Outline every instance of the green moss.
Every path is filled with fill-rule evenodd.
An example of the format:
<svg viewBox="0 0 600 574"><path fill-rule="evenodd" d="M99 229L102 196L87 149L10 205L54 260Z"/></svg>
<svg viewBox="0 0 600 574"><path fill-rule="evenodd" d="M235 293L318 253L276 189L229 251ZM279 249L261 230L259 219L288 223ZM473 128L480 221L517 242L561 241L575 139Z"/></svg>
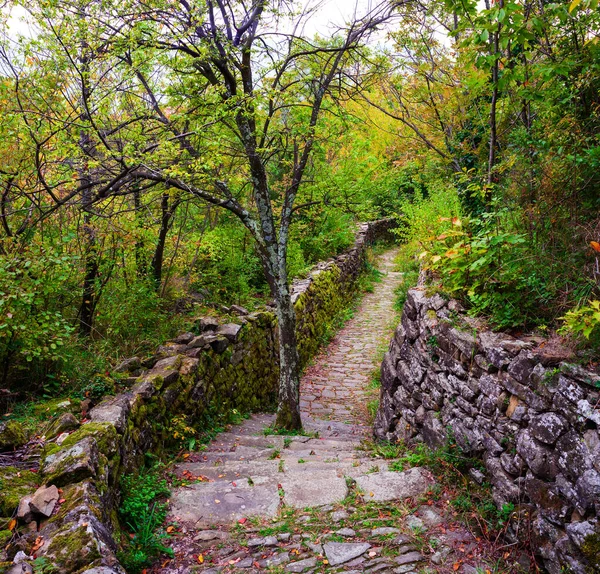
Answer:
<svg viewBox="0 0 600 574"><path fill-rule="evenodd" d="M10 540L12 538L13 532L9 530L0 530L0 548L4 548Z"/></svg>
<svg viewBox="0 0 600 574"><path fill-rule="evenodd" d="M600 534L597 533L589 535L585 538L583 543L581 547L582 552L589 562L592 567L596 569L600 567Z"/></svg>
<svg viewBox="0 0 600 574"><path fill-rule="evenodd" d="M70 574L76 572L85 567L91 567L95 561L100 559L100 554L96 542L88 531L86 527L81 526L65 532L56 534L51 540L44 555L52 559L54 565L59 568L61 573L66 574Z"/></svg>
<svg viewBox="0 0 600 574"><path fill-rule="evenodd" d="M61 445L53 444L47 445L44 450L44 457L54 454L60 451L71 447L85 438L90 437L94 438L100 452L109 458L117 452L118 448L118 438L116 429L111 423L98 423L90 422L83 425L76 431L69 435Z"/></svg>
<svg viewBox="0 0 600 574"><path fill-rule="evenodd" d="M0 450L5 450L12 449L15 447L19 447L23 445L27 442L27 436L25 430L21 424L14 420L9 420L1 426L5 427L0 431Z"/></svg>
<svg viewBox="0 0 600 574"><path fill-rule="evenodd" d="M14 467L2 467L0 470L0 517L10 517L18 505L21 498L26 495L30 494L36 490L39 478L35 473L24 470L20 470Z"/></svg>

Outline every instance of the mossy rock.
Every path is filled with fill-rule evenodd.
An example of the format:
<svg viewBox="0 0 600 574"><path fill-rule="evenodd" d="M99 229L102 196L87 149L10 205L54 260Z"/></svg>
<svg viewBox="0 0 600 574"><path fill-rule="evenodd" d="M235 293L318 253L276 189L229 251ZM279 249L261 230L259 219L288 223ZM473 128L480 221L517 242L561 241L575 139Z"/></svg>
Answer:
<svg viewBox="0 0 600 574"><path fill-rule="evenodd" d="M6 517L10 518L17 507L21 498L34 492L37 488L39 480L38 475L30 471L20 470L17 467L0 467L0 517Z"/></svg>
<svg viewBox="0 0 600 574"><path fill-rule="evenodd" d="M10 420L6 422L0 423L0 451L13 450L27 443L27 435L22 424L14 420Z"/></svg>
<svg viewBox="0 0 600 574"><path fill-rule="evenodd" d="M87 526L69 525L52 537L44 551L44 556L63 574L69 574L82 571L82 569L92 567L101 557L97 541L93 537L88 530Z"/></svg>
<svg viewBox="0 0 600 574"><path fill-rule="evenodd" d="M596 533L597 534L591 534L586 537L581 547L582 552L587 559L590 564L594 569L594 571L600 570L600 534Z"/></svg>

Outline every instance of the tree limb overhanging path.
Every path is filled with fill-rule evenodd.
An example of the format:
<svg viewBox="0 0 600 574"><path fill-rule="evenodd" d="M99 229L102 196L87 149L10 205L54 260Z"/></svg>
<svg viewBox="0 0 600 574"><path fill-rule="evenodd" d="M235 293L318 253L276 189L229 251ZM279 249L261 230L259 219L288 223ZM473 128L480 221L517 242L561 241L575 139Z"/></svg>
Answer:
<svg viewBox="0 0 600 574"><path fill-rule="evenodd" d="M381 349L391 337L397 318L394 308L394 290L402 280L402 274L394 271L394 249L379 258L379 267L383 274L372 293L366 294L354 316L306 371L301 382L302 414L305 432L302 436L269 435L269 427L274 423L274 415L258 414L218 436L204 452L185 455L185 462L176 465L174 472L185 484L174 489L170 504L170 524L177 524L175 537L170 541L177 557L153 571L171 574L189 572L258 572L271 569L288 572L414 572L427 559L411 542L411 525L425 528L443 523L444 519L428 506L420 507L415 515L400 519L409 502L413 505L435 485L432 475L423 468L411 468L404 472L388 471L388 461L376 457L364 448L364 441L371 436L367 405L377 394L368 384L381 359ZM364 507L367 502L377 516L389 515L384 527L364 530L365 516L357 507ZM463 529L459 531L458 540L462 545L475 539ZM383 559L382 550L386 544L394 547ZM400 508L402 512L387 509Z"/></svg>

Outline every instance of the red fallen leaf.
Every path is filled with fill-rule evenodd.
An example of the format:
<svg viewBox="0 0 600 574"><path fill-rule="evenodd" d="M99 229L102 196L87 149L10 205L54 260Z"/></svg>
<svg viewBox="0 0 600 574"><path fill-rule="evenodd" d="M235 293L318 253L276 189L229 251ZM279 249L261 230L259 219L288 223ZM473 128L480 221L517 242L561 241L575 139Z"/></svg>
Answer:
<svg viewBox="0 0 600 574"><path fill-rule="evenodd" d="M254 561L253 564L254 567L258 569L260 568L260 564L256 561Z"/></svg>
<svg viewBox="0 0 600 574"><path fill-rule="evenodd" d="M62 504L67 501L66 500L65 498L60 498L58 501L59 504Z"/></svg>
<svg viewBox="0 0 600 574"><path fill-rule="evenodd" d="M239 524L245 524L247 522L247 518L243 517L245 518L240 518L238 521Z"/></svg>
<svg viewBox="0 0 600 574"><path fill-rule="evenodd" d="M596 252L600 252L600 243L599 243L595 241L592 241L591 240L590 245Z"/></svg>
<svg viewBox="0 0 600 574"><path fill-rule="evenodd" d="M236 482L232 482L232 486L234 487L238 487L237 486Z"/></svg>
<svg viewBox="0 0 600 574"><path fill-rule="evenodd" d="M458 571L460 567L460 562L456 562L455 564L454 562L453 569L454 571Z"/></svg>

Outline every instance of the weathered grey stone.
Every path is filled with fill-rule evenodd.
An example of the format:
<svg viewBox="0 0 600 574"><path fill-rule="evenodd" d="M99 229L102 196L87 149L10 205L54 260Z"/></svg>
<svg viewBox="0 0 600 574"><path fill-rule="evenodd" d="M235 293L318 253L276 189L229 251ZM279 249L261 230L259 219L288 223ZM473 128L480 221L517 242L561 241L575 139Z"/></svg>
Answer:
<svg viewBox="0 0 600 574"><path fill-rule="evenodd" d="M67 448L64 448L56 453L46 457L42 469L43 474L46 480L58 486L78 482L86 478L95 476L98 468L99 452L95 441L92 437L88 437Z"/></svg>
<svg viewBox="0 0 600 574"><path fill-rule="evenodd" d="M225 337L232 342L236 342L240 332L243 326L233 323L228 323L217 328L216 333L217 335L221 335Z"/></svg>
<svg viewBox="0 0 600 574"><path fill-rule="evenodd" d="M365 494L365 500L377 502L403 499L422 495L434 484L434 480L431 474L426 470L422 468L412 468L404 472L399 473L393 472L383 472L356 477L356 482L358 486Z"/></svg>
<svg viewBox="0 0 600 574"><path fill-rule="evenodd" d="M317 565L317 558L315 557L305 559L285 565L285 570L288 572L297 573L301 573L308 569L313 568Z"/></svg>
<svg viewBox="0 0 600 574"><path fill-rule="evenodd" d="M138 356L126 359L120 363L117 367L113 370L118 373L124 373L122 372L129 373L134 372L140 369L142 365L141 364L141 360Z"/></svg>
<svg viewBox="0 0 600 574"><path fill-rule="evenodd" d="M250 487L246 479L236 481L236 488L230 483L191 484L186 490L179 490L174 493L171 499L171 514L174 519L192 523L198 526L227 525L242 518L258 515L268 517L275 517L280 503L278 488L276 483L256 484Z"/></svg>
<svg viewBox="0 0 600 574"><path fill-rule="evenodd" d="M344 510L338 510L340 511L336 511L332 512L331 517L332 521L337 523L348 518L348 513Z"/></svg>
<svg viewBox="0 0 600 574"><path fill-rule="evenodd" d="M421 553L414 551L415 552L410 552L394 558L394 562L399 565L403 565L416 563L424 560L425 558Z"/></svg>
<svg viewBox="0 0 600 574"><path fill-rule="evenodd" d="M541 414L532 418L529 424L529 427L534 438L546 444L551 445L555 444L558 439L568 430L568 424L564 418L554 413L550 412Z"/></svg>
<svg viewBox="0 0 600 574"><path fill-rule="evenodd" d="M80 423L71 412L66 412L59 415L55 420L51 421L43 432L43 433L47 440L51 439L63 433L77 429L80 425Z"/></svg>
<svg viewBox="0 0 600 574"><path fill-rule="evenodd" d="M237 305L232 305L230 308L230 312L236 315L241 316L245 316L249 315L249 311L245 308L241 306Z"/></svg>
<svg viewBox="0 0 600 574"><path fill-rule="evenodd" d="M209 344L213 351L218 354L222 354L226 350L229 345L229 339L224 336L220 335L216 335L210 338Z"/></svg>
<svg viewBox="0 0 600 574"><path fill-rule="evenodd" d="M344 478L337 475L336 469L329 471L319 471L310 474L310 479L303 475L284 475L280 481L284 494L284 500L286 504L295 508L304 508L310 506L319 506L341 502L347 495L348 490L346 482Z"/></svg>
<svg viewBox="0 0 600 574"><path fill-rule="evenodd" d="M105 400L91 410L88 415L89 421L100 423L109 423L113 425L119 433L124 433L127 423L127 419L131 409L131 398L127 395L120 395Z"/></svg>
<svg viewBox="0 0 600 574"><path fill-rule="evenodd" d="M529 430L523 430L520 434L517 440L516 448L518 453L537 476L544 479L554 479L558 473L557 457L554 451L536 441Z"/></svg>
<svg viewBox="0 0 600 574"><path fill-rule="evenodd" d="M221 540L225 540L229 538L229 534L227 532L216 530L203 530L197 534L194 538L195 541L204 541Z"/></svg>
<svg viewBox="0 0 600 574"><path fill-rule="evenodd" d="M349 528L343 528L336 531L335 530L335 534L345 537L355 537L356 533L353 529Z"/></svg>
<svg viewBox="0 0 600 574"><path fill-rule="evenodd" d="M199 335L201 336L194 337L187 345L186 349L189 350L197 349L201 349L208 346L211 339L212 341L212 335Z"/></svg>
<svg viewBox="0 0 600 574"><path fill-rule="evenodd" d="M350 561L365 553L371 546L369 543L342 543L330 542L323 545L324 551L330 566L336 566Z"/></svg>
<svg viewBox="0 0 600 574"><path fill-rule="evenodd" d="M573 430L567 433L559 439L556 445L556 451L558 455L558 467L568 476L575 479L582 475L585 471L591 468L591 456L582 438L577 432Z"/></svg>
<svg viewBox="0 0 600 574"><path fill-rule="evenodd" d="M582 507L589 508L593 505L596 504L600 506L600 473L593 469L587 469L578 480L576 484L576 490L579 496L579 500Z"/></svg>
<svg viewBox="0 0 600 574"><path fill-rule="evenodd" d="M219 324L218 320L214 317L202 317L196 321L197 329L202 333L211 331L215 331L218 328Z"/></svg>
<svg viewBox="0 0 600 574"><path fill-rule="evenodd" d="M191 332L187 332L180 335L173 340L174 343L188 345L195 337L194 333Z"/></svg>
<svg viewBox="0 0 600 574"><path fill-rule="evenodd" d="M29 502L29 505L32 512L48 517L51 516L59 498L59 493L57 488L54 484L48 487L42 485L32 496Z"/></svg>
<svg viewBox="0 0 600 574"><path fill-rule="evenodd" d="M25 523L29 523L34 519L34 515L32 510L30 506L30 502L32 501L32 495L27 495L20 500L17 512L17 518ZM54 507L53 506L50 512L51 513Z"/></svg>
<svg viewBox="0 0 600 574"><path fill-rule="evenodd" d="M371 534L372 537L381 536L386 536L392 534L396 534L400 532L401 531L397 528L391 527L380 527L372 529Z"/></svg>

